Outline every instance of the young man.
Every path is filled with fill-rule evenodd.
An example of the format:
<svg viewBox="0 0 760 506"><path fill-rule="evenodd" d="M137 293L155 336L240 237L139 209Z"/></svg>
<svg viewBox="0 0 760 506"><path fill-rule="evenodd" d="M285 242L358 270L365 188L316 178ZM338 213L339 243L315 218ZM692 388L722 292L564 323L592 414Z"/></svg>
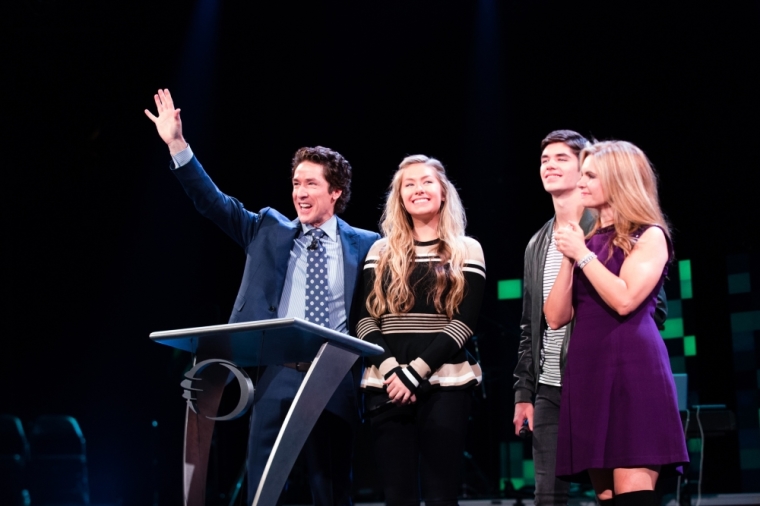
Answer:
<svg viewBox="0 0 760 506"><path fill-rule="evenodd" d="M183 137L179 109L175 109L168 90L160 90L155 97L158 115L145 111L168 146L173 160L173 172L201 214L212 220L246 251L246 263L243 277L229 323L296 316L347 334L355 324L359 306L354 301L365 256L380 234L351 227L335 215L343 211L350 197L351 167L339 153L322 147L302 148L295 154L291 169L293 203L299 218L291 221L274 209L265 208L256 213L246 210L240 202L224 194L217 188L203 169ZM354 430L358 419L357 386L350 372L344 379L317 422L302 451L306 461L314 504L323 506L350 505L351 461ZM248 504L252 503L262 474L287 410L308 370L309 364L295 363L268 367L256 385L255 402L251 420L248 454ZM312 275L305 268L318 248L323 257L317 259L326 272L316 283L327 282L325 311L305 311L310 302L306 287Z"/></svg>
<svg viewBox="0 0 760 506"><path fill-rule="evenodd" d="M535 476L535 506L567 504L569 484L555 478L557 434L561 394L562 376L568 344L572 330L572 323L555 331L548 328L543 313L543 305L555 281L562 259L554 242L554 231L571 221L579 222L585 233L594 225L595 218L583 208L577 185L580 178L579 152L590 143L582 135L569 129L550 132L542 142L540 174L544 188L552 197L555 214L529 241L524 258L524 280L523 311L521 321L521 338L518 350L518 361L515 371L515 411L513 422L516 435L526 422L532 435ZM665 320L667 311L665 294L662 290L658 297L658 305L655 319L660 327Z"/></svg>

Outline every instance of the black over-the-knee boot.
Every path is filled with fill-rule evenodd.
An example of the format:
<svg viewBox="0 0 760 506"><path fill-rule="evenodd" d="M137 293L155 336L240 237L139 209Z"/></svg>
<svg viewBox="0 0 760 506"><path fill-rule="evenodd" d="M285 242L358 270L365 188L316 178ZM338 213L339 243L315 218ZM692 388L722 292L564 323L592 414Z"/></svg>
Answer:
<svg viewBox="0 0 760 506"><path fill-rule="evenodd" d="M657 502L657 496L655 492L650 490L643 490L631 492L616 495L614 499L615 501L614 506L659 506Z"/></svg>

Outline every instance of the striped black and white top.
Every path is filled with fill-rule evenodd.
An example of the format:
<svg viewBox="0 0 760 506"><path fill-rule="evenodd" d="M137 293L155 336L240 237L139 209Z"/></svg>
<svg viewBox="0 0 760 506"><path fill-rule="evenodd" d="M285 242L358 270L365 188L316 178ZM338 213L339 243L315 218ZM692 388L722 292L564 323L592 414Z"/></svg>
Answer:
<svg viewBox="0 0 760 506"><path fill-rule="evenodd" d="M539 383L561 387L561 376L560 363L561 351L566 329L565 325L555 331L547 327L544 332L540 360L541 372L538 379ZM563 256L557 249L554 234L552 234L545 261L543 280L543 302L545 303L548 296L559 272Z"/></svg>
<svg viewBox="0 0 760 506"><path fill-rule="evenodd" d="M357 326L357 337L381 346L384 351L381 355L370 357L362 378L361 388L378 391L384 390L383 381L395 372L411 391L423 391L433 388L459 389L478 384L482 378L481 368L463 347L473 333L480 309L485 283L485 265L482 250L479 243L473 239L466 237L467 255L463 269L466 282L465 296L453 318L437 313L430 295L434 290L435 274L431 266L440 261L439 257L424 252L430 248L418 247L414 268L410 276L415 298L414 307L406 314L385 314L378 318L371 317L366 307L366 301L374 285L376 267L386 239L379 240L369 252L364 265L365 298L361 318Z"/></svg>

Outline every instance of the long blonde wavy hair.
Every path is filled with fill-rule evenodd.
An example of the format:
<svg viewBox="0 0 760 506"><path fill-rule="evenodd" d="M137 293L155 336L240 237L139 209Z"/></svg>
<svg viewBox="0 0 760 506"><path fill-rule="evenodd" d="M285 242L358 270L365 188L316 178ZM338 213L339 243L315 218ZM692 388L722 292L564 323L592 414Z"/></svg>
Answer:
<svg viewBox="0 0 760 506"><path fill-rule="evenodd" d="M658 225L670 240L670 230L659 204L656 174L649 160L642 150L633 144L625 141L601 141L582 149L580 156L581 166L588 157L593 157L604 195L613 212L613 220L615 231L610 247L610 254L614 245L620 247L624 252L625 256L629 255L637 240L631 234L644 225ZM598 216L595 224L587 237L593 235L601 226L601 216Z"/></svg>
<svg viewBox="0 0 760 506"><path fill-rule="evenodd" d="M414 267L416 254L413 236L413 224L411 216L404 207L401 195L402 178L405 167L421 163L433 168L442 189L442 201L438 226L438 236L440 240L433 253L440 257L440 262L430 262L430 268L435 271L435 289L427 295L432 298L437 312L452 318L464 297L465 283L463 268L467 250L464 238L466 223L465 211L455 187L447 177L442 163L436 159L421 155L412 155L403 159L391 182L380 224L381 231L387 239L376 268L376 275L373 289L366 302L369 313L376 318L387 313L399 314L409 312L415 304L414 289L409 280Z"/></svg>

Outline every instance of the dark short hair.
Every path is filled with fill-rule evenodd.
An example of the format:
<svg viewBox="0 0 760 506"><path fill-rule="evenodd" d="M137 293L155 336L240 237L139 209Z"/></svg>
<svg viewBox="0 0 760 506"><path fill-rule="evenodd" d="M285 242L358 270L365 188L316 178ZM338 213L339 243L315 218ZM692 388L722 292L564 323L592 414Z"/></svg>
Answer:
<svg viewBox="0 0 760 506"><path fill-rule="evenodd" d="M314 147L302 147L296 152L292 161L291 174L291 178L299 164L306 161L321 165L323 168L323 175L329 186L329 191L339 190L343 191L335 203L335 214L340 213L344 211L350 199L351 193L351 188L352 168L348 161L339 153L328 148L320 146Z"/></svg>
<svg viewBox="0 0 760 506"><path fill-rule="evenodd" d="M570 130L555 130L548 134L541 142L541 150L543 151L547 145L555 143L564 143L572 150L576 157L578 157L581 151L586 147L590 145L590 143L587 139L577 132Z"/></svg>

